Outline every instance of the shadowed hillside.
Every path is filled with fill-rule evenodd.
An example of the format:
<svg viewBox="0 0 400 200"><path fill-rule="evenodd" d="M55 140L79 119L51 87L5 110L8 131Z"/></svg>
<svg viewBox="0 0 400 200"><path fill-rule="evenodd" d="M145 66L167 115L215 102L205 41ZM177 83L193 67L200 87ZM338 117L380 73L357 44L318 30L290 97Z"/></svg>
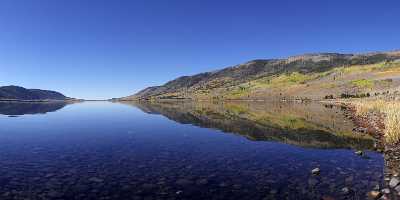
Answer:
<svg viewBox="0 0 400 200"><path fill-rule="evenodd" d="M27 89L22 87L16 86L3 86L5 87L0 87L0 100L66 100L70 98L68 98L62 94L58 92L48 90L32 89Z"/></svg>

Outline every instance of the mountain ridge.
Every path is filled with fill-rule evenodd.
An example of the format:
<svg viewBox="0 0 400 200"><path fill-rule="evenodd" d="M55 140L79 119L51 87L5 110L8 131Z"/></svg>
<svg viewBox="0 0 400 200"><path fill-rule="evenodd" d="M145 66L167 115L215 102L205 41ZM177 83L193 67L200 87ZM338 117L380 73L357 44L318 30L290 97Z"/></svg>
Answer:
<svg viewBox="0 0 400 200"><path fill-rule="evenodd" d="M67 100L71 99L62 94L62 93L50 90L34 89L27 89L23 87L11 85L9 86L4 86L0 87L0 100L14 100L31 101L35 101L56 100Z"/></svg>
<svg viewBox="0 0 400 200"><path fill-rule="evenodd" d="M374 64L392 62L400 59L400 50L381 52L374 52L359 54L325 53L311 53L300 55L290 56L286 58L278 59L256 59L241 64L235 65L210 72L205 72L189 76L182 76L168 82L163 85L149 87L142 90L133 95L121 98L118 100L144 100L177 99L206 100L204 99L238 99L232 96L230 90L239 90L243 87L242 85L253 81L273 78L285 75L290 75L294 73L298 73L302 76L311 74L324 73L339 67L364 66ZM323 98L326 94L322 94L317 98ZM273 95L276 96L277 91L272 91ZM258 93L261 88L257 88ZM282 91L287 88L281 88ZM238 98L243 100L243 97ZM251 94L247 96L250 98Z"/></svg>

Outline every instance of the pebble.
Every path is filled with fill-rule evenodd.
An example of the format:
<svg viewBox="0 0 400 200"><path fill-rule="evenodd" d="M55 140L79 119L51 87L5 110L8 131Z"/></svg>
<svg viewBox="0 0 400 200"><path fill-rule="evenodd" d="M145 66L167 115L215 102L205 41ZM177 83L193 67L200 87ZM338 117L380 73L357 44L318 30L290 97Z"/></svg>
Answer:
<svg viewBox="0 0 400 200"><path fill-rule="evenodd" d="M178 185L185 186L193 184L193 182L187 179L180 179L176 181L177 186Z"/></svg>
<svg viewBox="0 0 400 200"><path fill-rule="evenodd" d="M178 195L179 195L184 192L180 190L175 193Z"/></svg>
<svg viewBox="0 0 400 200"><path fill-rule="evenodd" d="M318 168L313 169L311 172L313 175L319 175L320 173L320 169Z"/></svg>
<svg viewBox="0 0 400 200"><path fill-rule="evenodd" d="M196 183L198 185L204 185L208 184L208 180L206 179L199 179L201 180L197 180Z"/></svg>
<svg viewBox="0 0 400 200"><path fill-rule="evenodd" d="M89 179L89 181L99 183L103 182L103 179L101 179L97 177L93 177Z"/></svg>
<svg viewBox="0 0 400 200"><path fill-rule="evenodd" d="M147 190L151 190L156 187L154 184L145 183L147 184L143 184L142 187L143 189Z"/></svg>
<svg viewBox="0 0 400 200"><path fill-rule="evenodd" d="M341 188L343 189L341 190L343 194L347 195L348 194L350 193L350 189L347 187L343 187L345 188Z"/></svg>

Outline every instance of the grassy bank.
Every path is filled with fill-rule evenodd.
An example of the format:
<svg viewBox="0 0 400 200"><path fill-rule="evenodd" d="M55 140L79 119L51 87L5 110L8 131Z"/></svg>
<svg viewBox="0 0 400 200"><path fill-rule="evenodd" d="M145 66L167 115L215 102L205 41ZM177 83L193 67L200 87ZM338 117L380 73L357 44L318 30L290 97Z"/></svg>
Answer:
<svg viewBox="0 0 400 200"><path fill-rule="evenodd" d="M364 100L357 100L350 102L355 106L356 114L360 116L366 114L370 112L375 112L383 114L383 122L385 126L384 133L384 138L387 143L392 144L400 142L400 102L392 100L374 100L366 99Z"/></svg>

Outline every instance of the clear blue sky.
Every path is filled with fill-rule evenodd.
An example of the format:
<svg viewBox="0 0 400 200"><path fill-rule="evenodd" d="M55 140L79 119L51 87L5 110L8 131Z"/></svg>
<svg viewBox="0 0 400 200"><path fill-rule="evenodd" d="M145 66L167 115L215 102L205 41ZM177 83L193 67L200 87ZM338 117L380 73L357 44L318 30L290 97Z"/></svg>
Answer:
<svg viewBox="0 0 400 200"><path fill-rule="evenodd" d="M0 0L0 85L18 85L29 88L37 88L57 90L71 97L97 99L126 96L148 86L159 85L178 76L213 70L259 58L275 58L311 52L358 52L392 50L400 48L400 1L352 0L337 0L333 1L315 0L279 0L274 1L262 0L234 1L228 0L34 0Z"/></svg>

